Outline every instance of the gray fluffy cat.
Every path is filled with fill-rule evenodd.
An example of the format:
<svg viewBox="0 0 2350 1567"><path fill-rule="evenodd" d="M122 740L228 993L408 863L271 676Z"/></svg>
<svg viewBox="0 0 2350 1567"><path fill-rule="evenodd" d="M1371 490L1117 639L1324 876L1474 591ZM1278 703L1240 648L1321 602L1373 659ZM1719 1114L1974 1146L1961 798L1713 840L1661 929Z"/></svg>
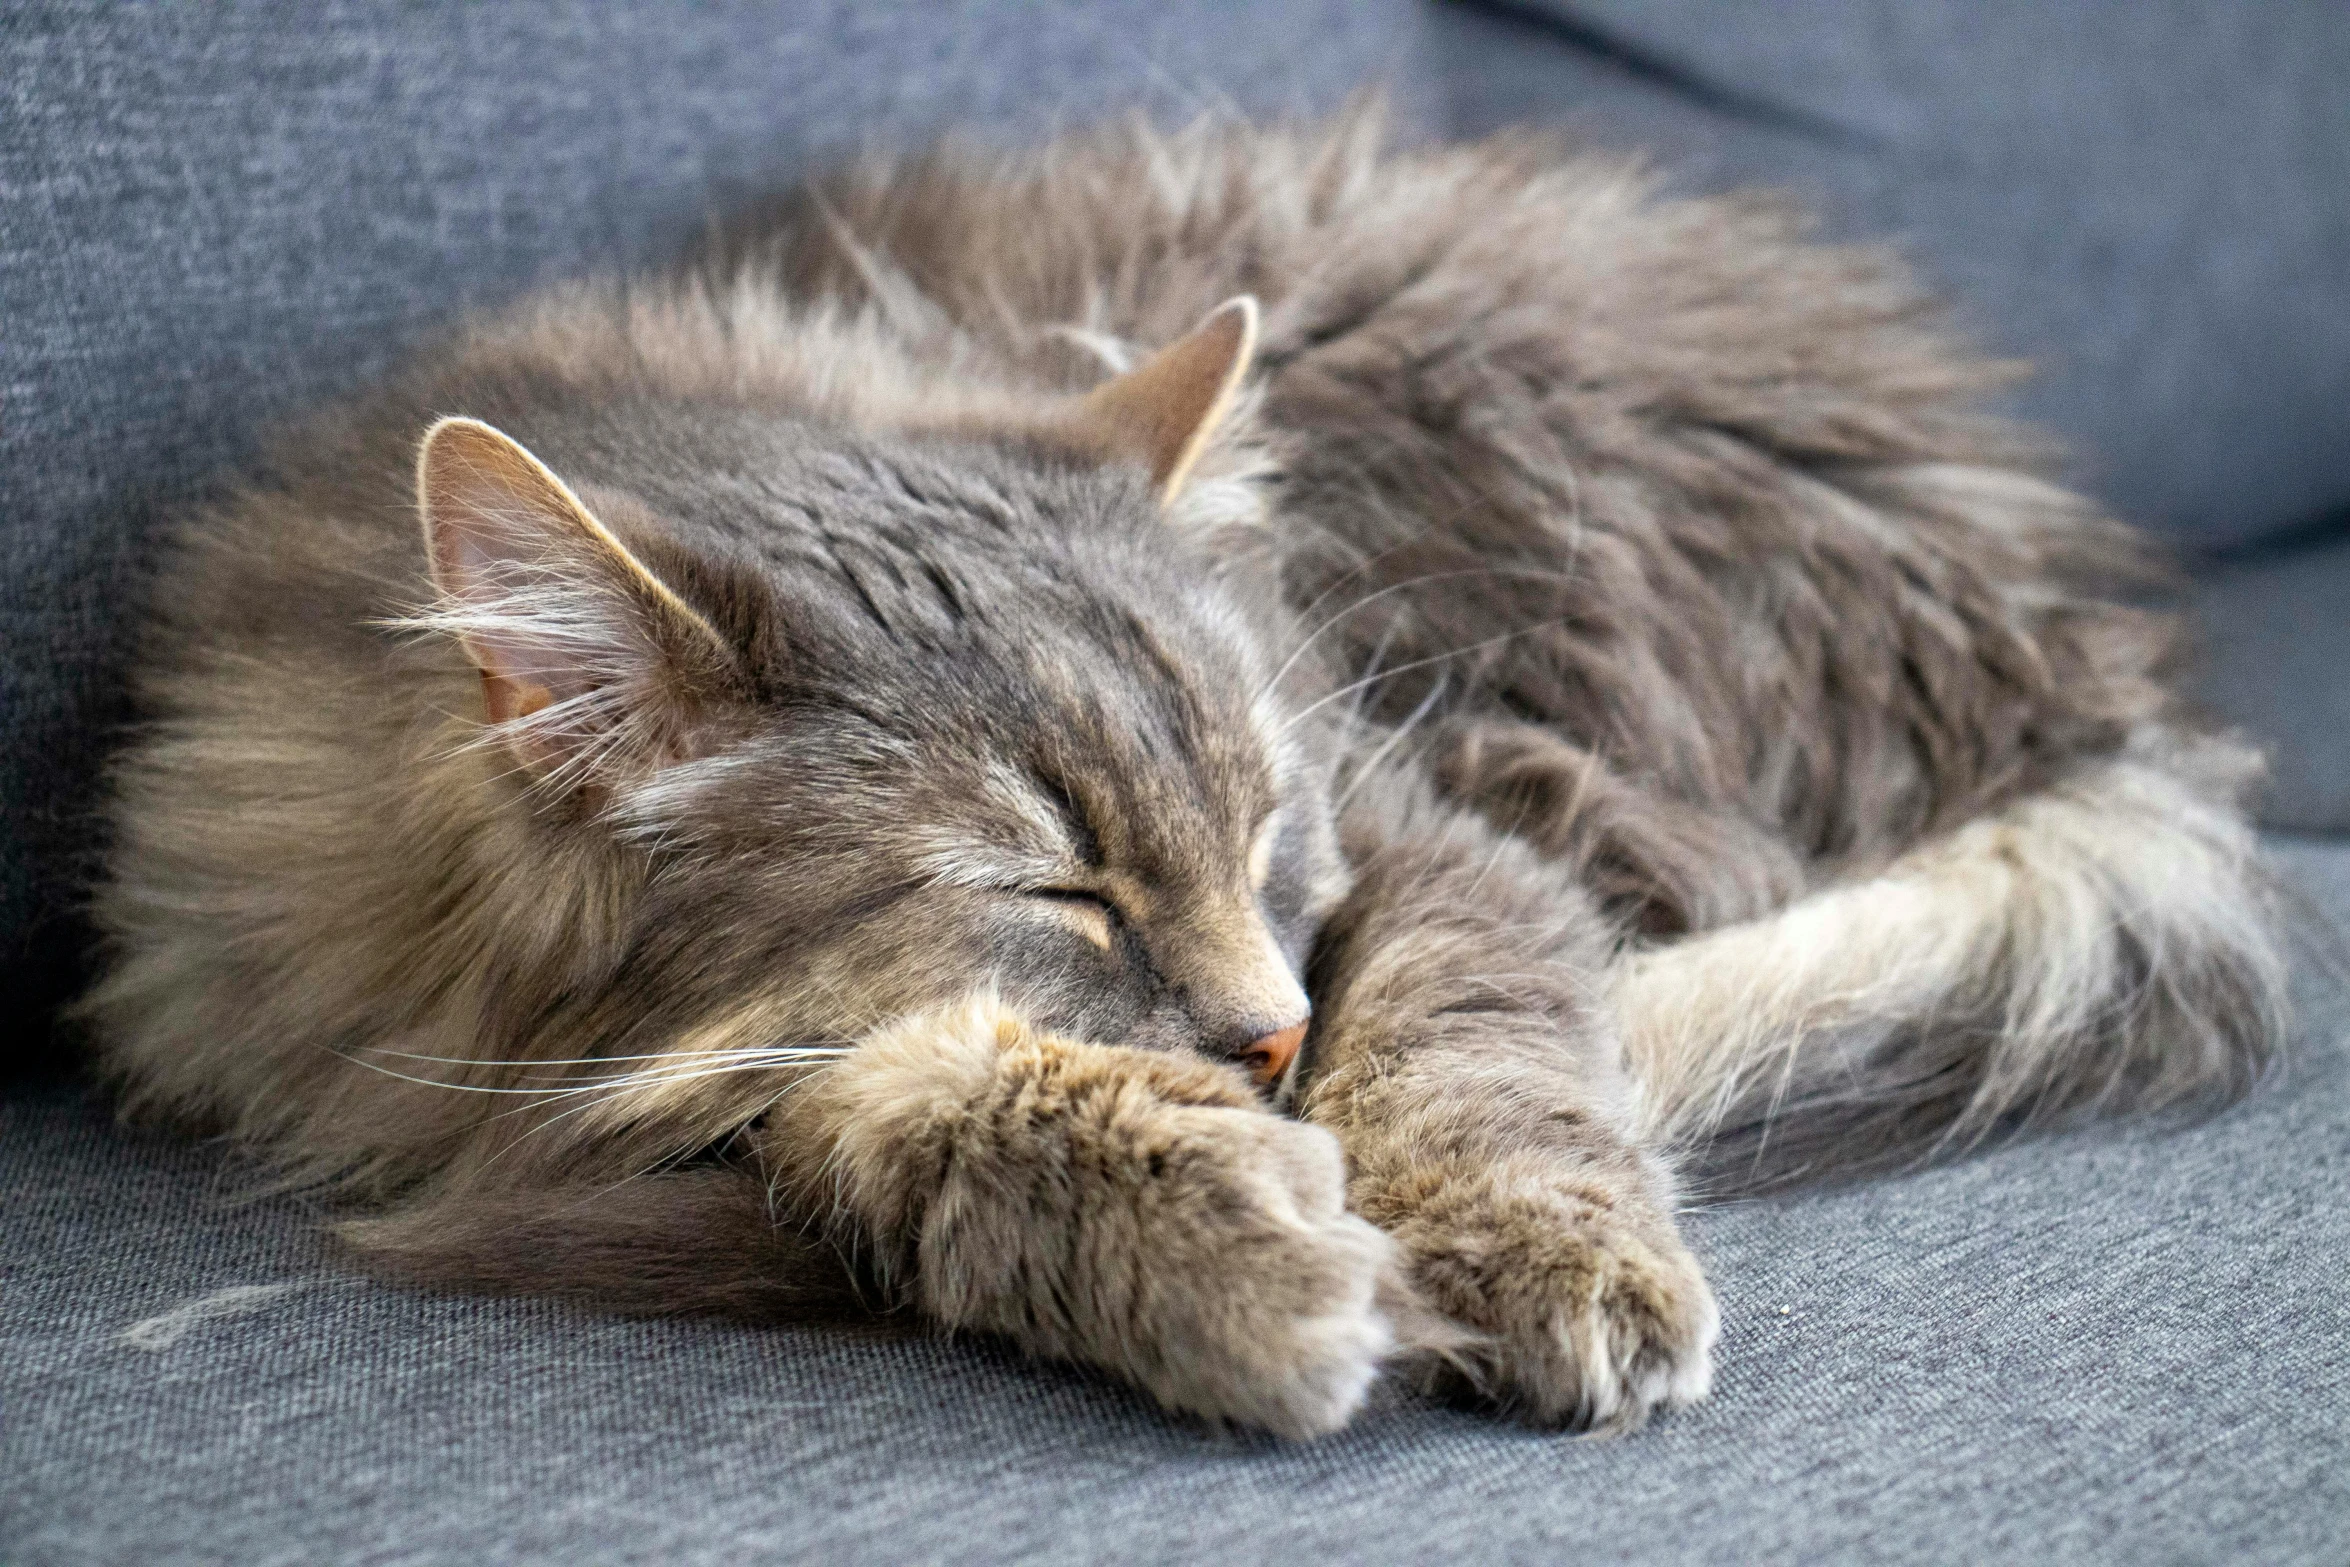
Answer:
<svg viewBox="0 0 2350 1567"><path fill-rule="evenodd" d="M369 1207L342 1233L381 1272L458 1286L568 1291L626 1310L789 1314L861 1302L1109 1369L1173 1409L1302 1436L1342 1426L1385 1365L1403 1361L1540 1423L1620 1428L1706 1392L1717 1310L1672 1217L1680 1200L1930 1157L2041 1118L2224 1096L2251 1080L2280 1031L2280 967L2238 792L2257 759L2192 724L2161 681L2172 626L2113 597L2143 569L2129 537L2046 479L2036 445L1973 406L2004 371L1955 345L1886 254L1811 244L1787 209L1750 198L1664 200L1633 167L1524 141L1397 154L1365 114L1308 134L1213 124L854 169L741 224L673 277L556 292L474 327L387 387L288 436L260 477L179 531L162 567L100 904L113 962L86 1008L133 1106L228 1132Z"/></svg>

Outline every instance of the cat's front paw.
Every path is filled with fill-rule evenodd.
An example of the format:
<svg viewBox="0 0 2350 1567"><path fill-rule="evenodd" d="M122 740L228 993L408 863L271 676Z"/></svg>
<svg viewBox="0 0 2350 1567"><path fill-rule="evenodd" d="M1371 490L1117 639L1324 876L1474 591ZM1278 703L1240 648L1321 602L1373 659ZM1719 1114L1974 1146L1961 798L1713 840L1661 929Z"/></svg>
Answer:
<svg viewBox="0 0 2350 1567"><path fill-rule="evenodd" d="M1433 1170L1390 1182L1361 1204L1385 1223L1403 1249L1406 1271L1420 1298L1476 1336L1448 1353L1442 1376L1467 1382L1473 1392L1538 1424L1599 1431L1634 1430L1654 1412L1693 1403L1708 1393L1719 1319L1716 1303L1696 1263L1663 1216L1609 1181L1512 1172Z"/></svg>
<svg viewBox="0 0 2350 1567"><path fill-rule="evenodd" d="M1098 1260L1097 1285L1119 1324L1128 1373L1170 1407L1301 1438L1337 1430L1359 1410L1396 1338L1385 1305L1399 1294L1391 1241L1377 1229L1344 1209L1344 1165L1336 1140L1320 1129L1278 1118L1259 1109L1164 1102L1111 1131L1112 1158L1079 1226L1091 1232Z"/></svg>
<svg viewBox="0 0 2350 1567"><path fill-rule="evenodd" d="M1345 1161L1329 1132L1269 1114L1234 1073L1191 1059L1040 1035L1011 1013L986 1004L897 1026L846 1062L832 1089L864 1107L843 1147L849 1176L881 1165L883 1149L862 1147L870 1129L895 1122L887 1157L892 1170L936 1169L938 1185L921 1195L912 1263L917 1298L945 1325L998 1332L1039 1353L1088 1362L1130 1379L1172 1409L1303 1438L1340 1428L1361 1405L1394 1341L1387 1305L1403 1299L1389 1238L1345 1209Z"/></svg>

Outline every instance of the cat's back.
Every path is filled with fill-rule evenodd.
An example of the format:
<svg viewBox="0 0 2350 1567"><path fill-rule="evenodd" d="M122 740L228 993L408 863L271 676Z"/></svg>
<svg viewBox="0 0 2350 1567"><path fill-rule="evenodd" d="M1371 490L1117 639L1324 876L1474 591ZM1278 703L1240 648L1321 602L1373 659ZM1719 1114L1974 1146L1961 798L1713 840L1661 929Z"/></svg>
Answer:
<svg viewBox="0 0 2350 1567"><path fill-rule="evenodd" d="M1635 161L1512 136L1465 147L1391 148L1375 110L1316 128L1271 131L1215 120L1167 135L1133 126L1022 155L956 150L847 175L721 246L722 262L760 261L794 294L866 303L917 335L955 336L1051 385L1082 386L1126 345L1170 341L1225 296L1254 293L1265 307L1257 433L1277 474L1271 515L1289 599L1331 619L1326 640L1346 678L1372 675L1367 712L1400 718L1437 691L1448 710L1539 722L1575 742L1565 766L1607 765L1638 788L1779 839L1796 857L1866 862L2115 745L2167 702L2152 675L2171 642L2166 620L2111 601L2145 566L2132 539L2048 479L2049 451L2034 435L1985 415L1983 397L2016 374L1949 331L1931 296L1888 248L1819 243L1800 209L1771 195L1677 196Z"/></svg>

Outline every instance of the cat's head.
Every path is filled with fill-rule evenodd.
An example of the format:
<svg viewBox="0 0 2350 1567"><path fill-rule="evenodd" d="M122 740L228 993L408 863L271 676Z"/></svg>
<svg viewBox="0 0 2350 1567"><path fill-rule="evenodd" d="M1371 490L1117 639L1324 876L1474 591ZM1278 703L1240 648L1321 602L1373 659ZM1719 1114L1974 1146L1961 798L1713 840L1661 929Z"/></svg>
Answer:
<svg viewBox="0 0 2350 1567"><path fill-rule="evenodd" d="M442 627L479 670L485 749L507 767L499 809L527 813L549 838L601 840L644 863L601 1003L570 1014L595 1019L602 1050L731 1049L855 1035L882 1021L993 990L1045 1028L1093 1041L1199 1052L1281 1085L1308 1022L1300 972L1318 923L1345 888L1328 806L1329 760L1281 697L1276 622L1200 557L1164 514L1246 372L1255 307L1235 301L1182 341L1026 432L857 430L727 407L605 409L528 431L564 477L496 428L445 419L424 440L418 481Z"/></svg>

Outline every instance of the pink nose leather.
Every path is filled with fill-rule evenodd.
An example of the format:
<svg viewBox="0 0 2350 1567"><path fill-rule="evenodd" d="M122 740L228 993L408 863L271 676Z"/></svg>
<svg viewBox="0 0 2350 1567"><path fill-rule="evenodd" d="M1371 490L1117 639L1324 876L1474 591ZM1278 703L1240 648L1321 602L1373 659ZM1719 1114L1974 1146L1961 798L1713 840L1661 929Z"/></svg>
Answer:
<svg viewBox="0 0 2350 1567"><path fill-rule="evenodd" d="M1243 1056L1243 1063L1261 1086L1270 1086L1278 1082L1296 1056L1307 1031L1307 1022L1302 1020L1292 1026L1264 1036L1254 1042Z"/></svg>

